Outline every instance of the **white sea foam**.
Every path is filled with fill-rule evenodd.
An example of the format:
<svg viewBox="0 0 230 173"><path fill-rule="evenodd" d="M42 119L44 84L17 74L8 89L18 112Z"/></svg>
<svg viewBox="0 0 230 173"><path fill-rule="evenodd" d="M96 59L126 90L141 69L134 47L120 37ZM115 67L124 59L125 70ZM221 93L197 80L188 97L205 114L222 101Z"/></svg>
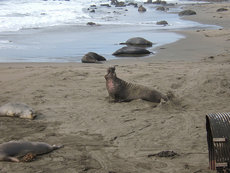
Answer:
<svg viewBox="0 0 230 173"><path fill-rule="evenodd" d="M150 19L152 20L155 14L151 15L147 15L143 14L142 16L138 15L132 16L136 13L131 13L122 9L118 9L112 8L100 7L100 3L110 3L110 0L68 0L70 1L62 0L2 0L0 3L0 32L5 31L17 31L21 29L36 28L46 27L50 26L79 24L85 24L90 21L95 22L101 24L131 24L135 25L140 24L140 20L147 24ZM90 13L88 9L94 3L98 8L96 13ZM135 0L135 2L142 3L147 0ZM179 0L169 0L170 2L174 2ZM135 9L130 9L131 11Z"/></svg>

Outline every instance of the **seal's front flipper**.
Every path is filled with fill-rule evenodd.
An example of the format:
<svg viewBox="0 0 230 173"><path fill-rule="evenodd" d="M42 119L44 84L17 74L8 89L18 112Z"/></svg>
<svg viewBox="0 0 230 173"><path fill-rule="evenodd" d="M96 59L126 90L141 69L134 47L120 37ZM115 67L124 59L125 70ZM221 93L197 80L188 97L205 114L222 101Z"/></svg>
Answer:
<svg viewBox="0 0 230 173"><path fill-rule="evenodd" d="M52 145L53 150L56 150L64 147L64 145L56 146L58 145Z"/></svg>
<svg viewBox="0 0 230 173"><path fill-rule="evenodd" d="M3 160L14 162L20 162L18 158L14 157L7 157Z"/></svg>

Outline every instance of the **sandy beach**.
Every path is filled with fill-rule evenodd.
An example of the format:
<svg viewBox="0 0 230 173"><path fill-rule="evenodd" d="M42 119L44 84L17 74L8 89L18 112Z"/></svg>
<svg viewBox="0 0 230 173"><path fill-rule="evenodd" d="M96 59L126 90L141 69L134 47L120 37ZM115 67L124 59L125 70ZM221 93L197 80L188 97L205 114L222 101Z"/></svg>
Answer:
<svg viewBox="0 0 230 173"><path fill-rule="evenodd" d="M102 64L60 63L0 63L0 105L10 102L22 102L31 106L37 113L37 118L33 120L5 117L0 117L0 143L15 140L43 141L52 144L63 144L63 148L38 157L35 161L27 163L20 163L0 162L0 173L29 173L33 172L40 173L80 173L84 172L93 173L202 173L214 172L209 170L208 149L206 138L205 115L209 113L222 112L229 112L230 94L230 5L228 1L219 3L188 5L183 8L196 11L197 15L184 17L184 19L197 21L206 24L214 24L223 27L222 29L199 29L180 31L175 31L187 37L172 44L165 45L157 48L155 57L112 60ZM112 65L117 65L116 70L118 77L127 81L147 86L163 93L174 92L175 98L171 101L157 105L153 103L141 100L135 100L130 102L116 103L109 102L104 76L107 68ZM165 150L175 151L178 155L173 157L165 157L149 156ZM229 11L215 12L221 7L227 8Z"/></svg>

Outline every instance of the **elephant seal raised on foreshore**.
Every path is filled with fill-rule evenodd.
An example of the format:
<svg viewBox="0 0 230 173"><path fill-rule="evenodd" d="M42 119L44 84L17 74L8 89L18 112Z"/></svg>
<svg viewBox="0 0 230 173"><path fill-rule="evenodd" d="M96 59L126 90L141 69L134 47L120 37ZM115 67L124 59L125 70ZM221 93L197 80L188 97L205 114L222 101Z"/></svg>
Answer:
<svg viewBox="0 0 230 173"><path fill-rule="evenodd" d="M22 118L29 119L34 119L36 116L33 110L27 105L23 103L8 103L0 107L0 116L9 116Z"/></svg>
<svg viewBox="0 0 230 173"><path fill-rule="evenodd" d="M88 53L84 55L82 59L81 58L82 63L97 63L101 61L106 61L106 59L102 56L96 53L92 52L88 52Z"/></svg>
<svg viewBox="0 0 230 173"><path fill-rule="evenodd" d="M129 83L117 77L115 71L115 67L109 67L107 70L107 74L105 75L106 83L106 87L108 91L110 97L116 101L120 102L125 101L129 101L137 99L141 99L152 102L160 103L162 99L165 101L169 100L168 99L166 96L157 91L153 89L150 89L144 86Z"/></svg>
<svg viewBox="0 0 230 173"><path fill-rule="evenodd" d="M8 142L0 144L0 161L6 161L19 162L22 157L26 156L35 157L36 155L40 155L51 152L52 151L60 148L64 146L62 146L50 145L46 143L42 142L37 142L19 141L11 141L9 142Z"/></svg>
<svg viewBox="0 0 230 173"><path fill-rule="evenodd" d="M141 37L134 37L129 39L124 43L119 43L122 44L130 45L137 46L142 46L151 47L153 43Z"/></svg>
<svg viewBox="0 0 230 173"><path fill-rule="evenodd" d="M150 54L152 53L144 48L138 47L129 46L127 47L123 47L120 49L114 52L113 55L118 56L144 56L148 54Z"/></svg>

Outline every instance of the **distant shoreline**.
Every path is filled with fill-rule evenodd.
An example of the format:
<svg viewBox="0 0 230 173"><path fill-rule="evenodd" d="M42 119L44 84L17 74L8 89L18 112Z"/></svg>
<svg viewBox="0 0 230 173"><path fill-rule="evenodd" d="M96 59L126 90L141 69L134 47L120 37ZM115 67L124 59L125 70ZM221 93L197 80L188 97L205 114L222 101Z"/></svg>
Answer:
<svg viewBox="0 0 230 173"><path fill-rule="evenodd" d="M118 44L127 40L132 37L143 37L155 43L151 49L149 50L154 51L157 47L174 42L185 37L175 32L176 28L169 23L170 26L166 27L154 28L150 25L141 25L135 26L129 25L112 25L90 26L67 25L50 27L38 29L27 29L14 32L8 32L0 33L0 62L59 62L57 63L66 62L80 62L81 57L88 52L95 52L107 58L107 60L117 59L117 57L112 56L112 53L122 47ZM158 13L164 15L176 15L174 14L167 14L167 12ZM191 22L184 20L185 24L193 25ZM199 25L197 28L206 26ZM184 30L183 28L178 30Z"/></svg>

